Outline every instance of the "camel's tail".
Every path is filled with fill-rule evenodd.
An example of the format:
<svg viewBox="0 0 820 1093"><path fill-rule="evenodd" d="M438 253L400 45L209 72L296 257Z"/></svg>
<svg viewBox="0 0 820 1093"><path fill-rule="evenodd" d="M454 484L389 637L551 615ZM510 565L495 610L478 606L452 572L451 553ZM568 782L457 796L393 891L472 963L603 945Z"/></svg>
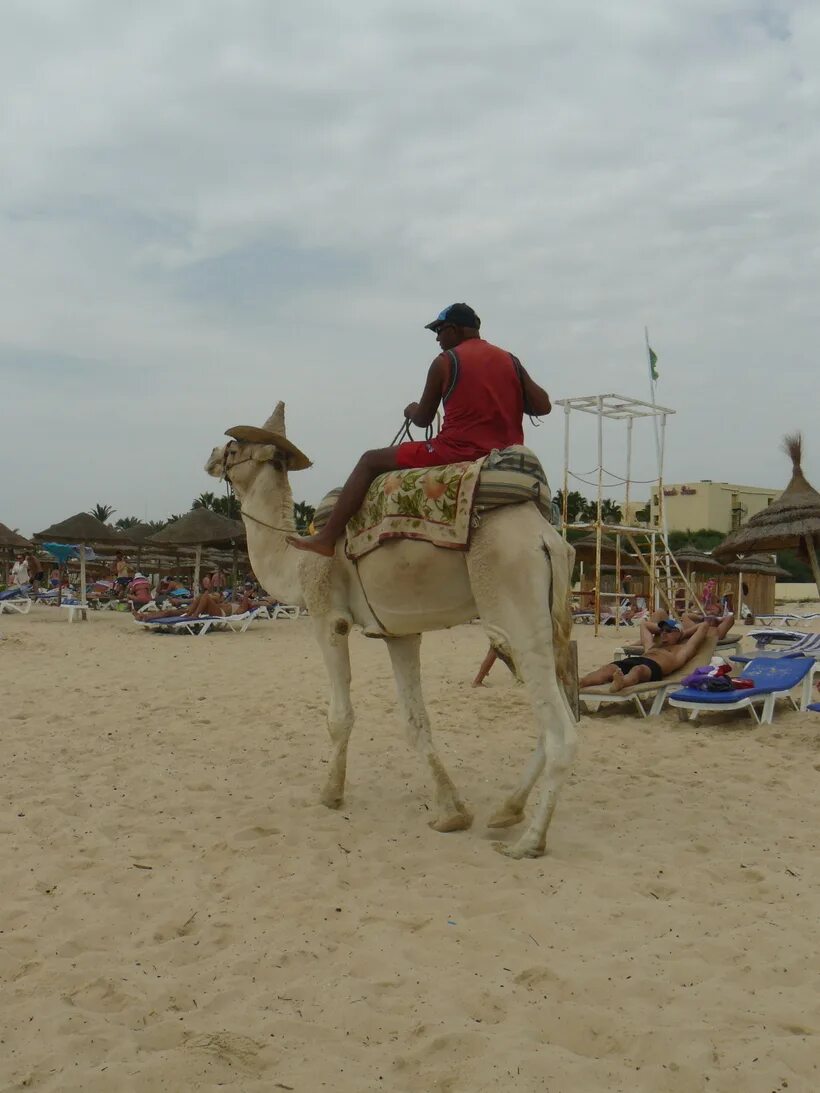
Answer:
<svg viewBox="0 0 820 1093"><path fill-rule="evenodd" d="M572 618L570 602L572 572L574 567L575 552L573 547L563 539L555 527L548 525L543 534L543 545L549 557L552 571L550 612L552 621L554 650L557 677L569 693L575 687L574 668L571 656L570 645L572 626Z"/></svg>

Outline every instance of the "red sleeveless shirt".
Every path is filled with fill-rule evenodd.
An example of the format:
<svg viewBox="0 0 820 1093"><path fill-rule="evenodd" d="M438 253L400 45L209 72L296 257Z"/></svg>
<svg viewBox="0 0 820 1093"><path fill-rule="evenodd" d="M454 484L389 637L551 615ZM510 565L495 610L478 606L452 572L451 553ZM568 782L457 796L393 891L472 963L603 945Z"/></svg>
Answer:
<svg viewBox="0 0 820 1093"><path fill-rule="evenodd" d="M460 459L473 460L485 455L492 450L523 443L523 393L518 363L511 354L479 338L465 340L447 354L451 361L450 383L444 395L444 422L437 441Z"/></svg>

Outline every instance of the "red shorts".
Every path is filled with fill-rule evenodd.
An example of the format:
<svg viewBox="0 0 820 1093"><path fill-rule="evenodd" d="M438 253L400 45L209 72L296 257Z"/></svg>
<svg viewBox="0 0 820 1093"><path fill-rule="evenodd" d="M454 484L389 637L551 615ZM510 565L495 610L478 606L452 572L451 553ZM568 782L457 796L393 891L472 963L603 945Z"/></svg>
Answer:
<svg viewBox="0 0 820 1093"><path fill-rule="evenodd" d="M487 452L479 452L472 454L453 450L439 438L434 438L428 441L405 442L398 445L396 449L396 459L398 469L403 469L431 467L475 460L481 458Z"/></svg>

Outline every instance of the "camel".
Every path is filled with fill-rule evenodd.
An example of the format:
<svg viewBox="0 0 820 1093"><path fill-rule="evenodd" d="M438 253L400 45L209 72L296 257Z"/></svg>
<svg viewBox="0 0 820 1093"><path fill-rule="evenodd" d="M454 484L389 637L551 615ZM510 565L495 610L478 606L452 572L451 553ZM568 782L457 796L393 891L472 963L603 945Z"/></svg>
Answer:
<svg viewBox="0 0 820 1093"><path fill-rule="evenodd" d="M409 742L427 762L434 782L436 813L429 826L442 833L470 828L473 819L445 768L434 745L421 687L420 651L421 633L452 627L479 618L492 643L510 654L529 693L538 736L535 751L518 783L487 823L493 829L522 823L527 797L544 774L534 815L515 843L498 843L495 848L512 858L537 857L544 852L548 827L576 750L576 724L565 692L571 685L569 586L574 552L530 501L483 512L466 551L443 549L418 540L390 540L355 563L347 559L342 538L332 559L289 547L284 538L295 531L289 472L311 463L286 437L284 404L280 402L262 429L243 425L227 431L231 441L214 449L204 469L214 477L227 478L240 502L251 564L262 586L278 600L307 607L329 678L330 690L327 726L334 750L321 802L335 810L343 803L348 745L355 718L350 699L351 672L348 641L353 626L385 641L392 664L400 712Z"/></svg>

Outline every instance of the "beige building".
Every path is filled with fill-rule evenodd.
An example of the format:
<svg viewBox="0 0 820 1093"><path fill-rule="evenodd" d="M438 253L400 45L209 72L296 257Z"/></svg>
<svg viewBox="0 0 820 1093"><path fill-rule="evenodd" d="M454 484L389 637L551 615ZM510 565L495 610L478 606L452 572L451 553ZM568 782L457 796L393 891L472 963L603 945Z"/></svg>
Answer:
<svg viewBox="0 0 820 1093"><path fill-rule="evenodd" d="M780 495L780 490L718 482L708 480L680 484L665 484L663 493L668 531L696 531L702 529L713 529L727 534L772 503ZM658 526L658 498L656 493L652 498L651 516L653 525Z"/></svg>

